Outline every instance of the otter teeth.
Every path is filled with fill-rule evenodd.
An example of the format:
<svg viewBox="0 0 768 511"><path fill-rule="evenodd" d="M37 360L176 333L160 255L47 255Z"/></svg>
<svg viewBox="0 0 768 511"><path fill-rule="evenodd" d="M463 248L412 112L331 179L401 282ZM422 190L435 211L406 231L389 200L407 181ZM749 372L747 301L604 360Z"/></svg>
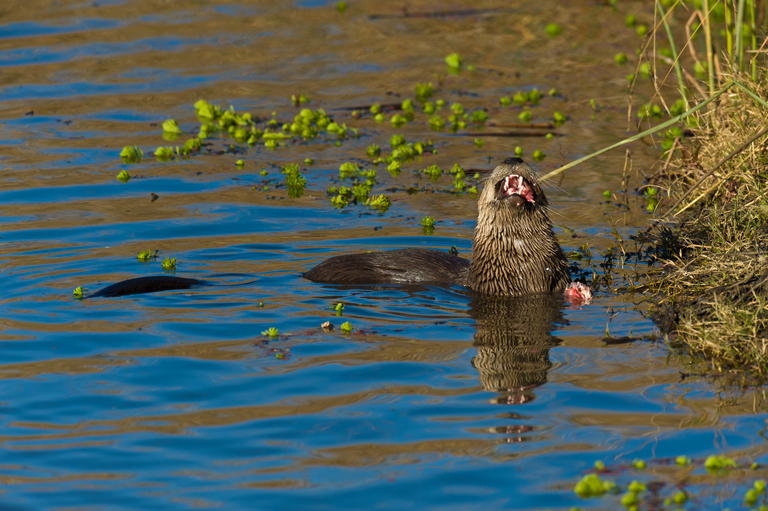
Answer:
<svg viewBox="0 0 768 511"><path fill-rule="evenodd" d="M506 177L503 186L503 190L506 195L510 196L515 194L526 199L528 202L535 203L533 191L530 188L523 177L518 175L513 174Z"/></svg>

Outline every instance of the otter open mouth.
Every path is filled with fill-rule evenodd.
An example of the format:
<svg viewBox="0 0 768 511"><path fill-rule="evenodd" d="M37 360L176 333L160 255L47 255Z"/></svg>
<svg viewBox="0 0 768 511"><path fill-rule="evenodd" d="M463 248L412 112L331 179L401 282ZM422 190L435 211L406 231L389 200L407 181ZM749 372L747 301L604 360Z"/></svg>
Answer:
<svg viewBox="0 0 768 511"><path fill-rule="evenodd" d="M497 185L497 197L501 199L514 198L518 207L526 202L535 203L534 187L522 176L515 174L511 174L500 181Z"/></svg>

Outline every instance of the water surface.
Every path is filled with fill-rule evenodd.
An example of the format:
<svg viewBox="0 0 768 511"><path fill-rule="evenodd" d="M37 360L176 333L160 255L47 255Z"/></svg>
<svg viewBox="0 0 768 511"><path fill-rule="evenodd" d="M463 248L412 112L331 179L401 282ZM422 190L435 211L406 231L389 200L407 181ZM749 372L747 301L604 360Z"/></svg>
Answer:
<svg viewBox="0 0 768 511"><path fill-rule="evenodd" d="M766 407L761 392L719 394L719 383L687 377L689 367L671 357L637 298L600 291L591 305L572 308L558 298L476 299L459 287L344 287L309 283L300 274L330 255L396 247L434 247L470 255L476 208L470 194L452 194L450 175L434 183L412 172L431 164L487 171L522 145L527 159L537 148L549 156L537 166L545 172L627 135L624 70L613 65L613 52L633 53L638 38L620 26L627 11L652 20L652 5L624 1L618 12L590 2L453 3L407 2L408 14L473 8L477 13L407 17L399 5L359 0L341 15L330 2L127 2L11 2L0 10L0 239L1 441L3 500L8 509L569 509L573 506L619 508L618 497L581 501L572 486L598 459L614 469L614 480L685 480L663 461L683 453L697 460L720 452L758 463L764 459ZM571 117L553 139L484 136L482 149L470 137L430 131L425 113L398 131L411 140L431 140L438 152L410 164L394 179L381 168L374 193L388 193L394 204L384 216L355 205L337 211L324 193L344 161L362 161L371 142L387 149L392 126L352 117L349 107L398 102L413 95L415 83L430 81L439 89L435 97L487 110L491 123L516 123L521 106L499 107L498 98L523 90L560 91L533 108L534 120L545 123L556 109ZM208 155L160 164L149 155L163 141L159 123L172 116L189 133L199 129L192 104L200 98L285 123L297 113L290 95L301 93L361 134L339 145L324 137L271 151L259 145L243 154ZM628 209L602 197L603 190L619 191L625 154L618 150L571 172L548 191L558 237L567 252L589 244L597 261L606 248L648 223L643 197L630 196ZM73 300L73 287L98 288L125 278L162 273L159 261L141 265L135 254L147 248L178 259L177 275L204 279L212 285L189 290L111 299ZM691 509L733 507L742 497L726 484L688 505ZM648 141L631 146L635 185L662 154ZM279 167L299 162L309 183L302 198L289 199ZM442 58L457 50L476 71L449 75ZM123 145L138 145L148 156L138 165L124 165L118 156ZM634 473L627 466L634 458L657 460L646 473ZM439 220L433 235L424 235L419 221L427 214ZM543 27L554 20L564 27L559 39L547 38ZM606 330L615 338L632 336L636 342L605 343ZM633 101L641 105L653 93L641 87ZM134 177L124 185L114 178L124 168ZM271 326L281 333L273 340L261 333ZM352 324L351 335L339 330L345 320ZM328 333L319 327L327 320L336 327ZM331 308L344 302L343 318Z"/></svg>

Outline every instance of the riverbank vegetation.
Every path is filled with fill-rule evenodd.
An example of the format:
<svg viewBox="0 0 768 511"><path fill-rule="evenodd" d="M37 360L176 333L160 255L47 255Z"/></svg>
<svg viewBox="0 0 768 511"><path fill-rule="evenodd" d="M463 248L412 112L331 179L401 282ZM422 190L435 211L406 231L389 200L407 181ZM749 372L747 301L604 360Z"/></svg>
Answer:
<svg viewBox="0 0 768 511"><path fill-rule="evenodd" d="M689 106L703 102L727 88L724 93L666 133L661 142L666 151L647 184L664 192L657 207L654 231L665 248L660 269L649 273L647 281L636 289L648 293L655 304L653 314L667 335L671 346L704 362L703 372L737 376L744 382L768 378L768 157L766 150L768 127L768 83L764 41L758 39L765 16L766 2L747 0L724 2L701 0L688 20L686 42L676 46L668 22L674 9L685 7L676 2L667 12L658 4L659 21L654 36L663 30L673 54L656 56L671 66L669 75L677 79L676 95L662 95L663 75L655 83L659 101L666 106L679 101ZM643 53L651 63L652 49ZM694 67L686 71L684 61ZM646 48L657 46L651 40Z"/></svg>

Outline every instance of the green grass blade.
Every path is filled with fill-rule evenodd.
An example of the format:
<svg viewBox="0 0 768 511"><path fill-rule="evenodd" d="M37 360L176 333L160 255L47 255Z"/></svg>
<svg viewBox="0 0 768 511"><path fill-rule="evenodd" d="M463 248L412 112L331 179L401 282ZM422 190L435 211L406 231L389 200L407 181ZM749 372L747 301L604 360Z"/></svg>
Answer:
<svg viewBox="0 0 768 511"><path fill-rule="evenodd" d="M683 75L679 59L671 29L667 20L667 15L664 11L662 6L660 0L656 0L656 4L663 21L667 34L674 61L674 65L676 72L681 95L688 109L688 102ZM679 1L669 10L670 15Z"/></svg>
<svg viewBox="0 0 768 511"><path fill-rule="evenodd" d="M768 108L768 103L758 97L752 92L744 86L734 81L730 81L724 87L719 90L709 98L680 115L673 118L661 124L637 134L623 140L605 148L599 150L576 160L550 172L539 179L539 181L543 181L558 175L567 170L588 160L613 149L640 139L646 136L668 128L701 109L731 88L733 85L737 85L746 91Z"/></svg>

